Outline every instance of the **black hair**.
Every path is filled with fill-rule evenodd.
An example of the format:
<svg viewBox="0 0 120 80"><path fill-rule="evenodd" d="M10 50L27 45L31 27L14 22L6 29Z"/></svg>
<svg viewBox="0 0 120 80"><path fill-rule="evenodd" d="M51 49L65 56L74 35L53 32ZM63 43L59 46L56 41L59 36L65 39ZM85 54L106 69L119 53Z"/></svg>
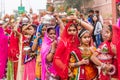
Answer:
<svg viewBox="0 0 120 80"><path fill-rule="evenodd" d="M89 10L89 13L94 13L94 10L90 9L92 10Z"/></svg>
<svg viewBox="0 0 120 80"><path fill-rule="evenodd" d="M99 14L99 10L94 11Z"/></svg>
<svg viewBox="0 0 120 80"><path fill-rule="evenodd" d="M50 26L47 30L47 34L48 33L52 30L54 30L56 32L55 28L51 27Z"/></svg>
<svg viewBox="0 0 120 80"><path fill-rule="evenodd" d="M108 25L110 31L113 32L112 29L112 25Z"/></svg>
<svg viewBox="0 0 120 80"><path fill-rule="evenodd" d="M77 24L71 24L70 27L72 26L76 28L77 30Z"/></svg>
<svg viewBox="0 0 120 80"><path fill-rule="evenodd" d="M117 5L118 7L120 4L120 2L118 2Z"/></svg>
<svg viewBox="0 0 120 80"><path fill-rule="evenodd" d="M29 24L22 24L20 27L20 32L22 32L22 30L23 26L27 26Z"/></svg>
<svg viewBox="0 0 120 80"><path fill-rule="evenodd" d="M99 21L99 16L95 14L92 16L92 21L94 25L94 22L93 17L96 16L97 17L97 21Z"/></svg>
<svg viewBox="0 0 120 80"><path fill-rule="evenodd" d="M80 37L81 38L82 36L81 35L83 32L87 30L83 28L79 31L78 37ZM81 36L81 37L80 36Z"/></svg>
<svg viewBox="0 0 120 80"><path fill-rule="evenodd" d="M35 31L37 30L37 26L33 24L31 26L33 27ZM22 31L23 26L27 26L29 24L22 24L21 29L21 33Z"/></svg>
<svg viewBox="0 0 120 80"><path fill-rule="evenodd" d="M37 26L33 24L31 25L34 29L36 33L37 27Z"/></svg>
<svg viewBox="0 0 120 80"><path fill-rule="evenodd" d="M35 32L36 35L37 26L33 24L31 26L34 28ZM35 34L33 34L30 39L29 42L30 44L33 39L34 35Z"/></svg>

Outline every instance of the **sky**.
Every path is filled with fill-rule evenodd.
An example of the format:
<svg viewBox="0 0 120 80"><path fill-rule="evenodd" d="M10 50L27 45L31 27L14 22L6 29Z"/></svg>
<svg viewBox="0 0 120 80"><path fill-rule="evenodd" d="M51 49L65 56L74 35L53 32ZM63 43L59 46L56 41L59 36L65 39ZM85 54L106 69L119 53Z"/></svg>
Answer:
<svg viewBox="0 0 120 80"><path fill-rule="evenodd" d="M30 8L32 8L34 13L36 13L37 11L37 14L39 9L46 9L46 0L22 0L22 3L24 7L25 5L25 10L28 11L29 11ZM20 6L20 0L0 0L0 11L4 11L5 9L5 13L13 14L11 13L13 13L13 10L18 10L18 6ZM2 2L2 6L1 4ZM5 5L4 6L4 4L5 4ZM5 7L5 8L4 9L4 7Z"/></svg>

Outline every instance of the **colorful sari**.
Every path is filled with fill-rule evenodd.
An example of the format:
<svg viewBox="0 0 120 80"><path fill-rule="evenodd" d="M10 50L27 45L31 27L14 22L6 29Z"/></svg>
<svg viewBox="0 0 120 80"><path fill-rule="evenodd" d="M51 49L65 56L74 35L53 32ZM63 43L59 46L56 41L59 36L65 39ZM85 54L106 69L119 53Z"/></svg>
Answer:
<svg viewBox="0 0 120 80"><path fill-rule="evenodd" d="M51 47L52 40L48 37L47 32L44 37L44 40L42 44L41 50L40 54L41 52L42 60L42 74L41 78L42 80L46 80L53 79L51 80L55 79L56 80L57 79L56 72L54 68L52 63L47 61L46 56L47 58L47 54L49 54Z"/></svg>
<svg viewBox="0 0 120 80"><path fill-rule="evenodd" d="M79 41L77 35L77 34L74 36L68 34L67 29L71 26L69 25L75 24L71 21L69 22L68 23L65 28L62 34L59 42L57 47L56 52L54 56L53 63L54 68L55 66L55 70L56 70L58 75L60 76L61 80L66 79L68 79L68 70L70 57L70 53L73 51L75 50L73 49L76 49L79 43Z"/></svg>
<svg viewBox="0 0 120 80"><path fill-rule="evenodd" d="M41 52L40 54L41 47L43 40L42 38L39 38L38 41L36 53L37 53L36 61L36 65L35 70L36 79L39 79L37 80L41 79ZM42 24L40 25L39 25L37 29L37 33L43 34L42 33L42 29L44 25Z"/></svg>
<svg viewBox="0 0 120 80"><path fill-rule="evenodd" d="M95 64L94 65L90 59L91 55L93 54L90 49L91 48L95 51L97 49L95 47L83 48L84 47L79 47L81 54L82 59L88 59L89 60L89 64L85 65L80 65L83 67L83 71L81 71L85 73L82 73L86 76L83 78L86 80L91 80L95 78L96 78L98 72Z"/></svg>
<svg viewBox="0 0 120 80"><path fill-rule="evenodd" d="M8 66L8 71L11 71L12 68L13 70L14 76L14 80L16 80L17 72L18 64L19 50L19 38L14 35L16 34L12 32L11 36L10 37L9 51L8 55L9 61L10 59L9 63L8 64L9 68ZM8 76L11 76L13 74L11 72L7 72L9 73ZM12 64L10 64L10 62L11 60ZM11 66L10 68L10 65L13 65L13 67ZM9 70L9 69L10 69L11 70Z"/></svg>
<svg viewBox="0 0 120 80"><path fill-rule="evenodd" d="M69 67L69 68L71 71L74 77L69 77L69 80L84 80L85 79L85 75L86 74L82 73L83 68L84 70L83 66L78 66L80 67ZM82 59L81 56L80 52L78 52L72 51L70 57L70 63L74 63L78 62Z"/></svg>
<svg viewBox="0 0 120 80"><path fill-rule="evenodd" d="M6 69L7 65L8 53L8 37L6 36L5 35L2 27L0 27L0 79L2 79L6 77Z"/></svg>
<svg viewBox="0 0 120 80"><path fill-rule="evenodd" d="M116 57L114 53L113 53L110 45L111 43L111 41L105 41L107 42L103 42L99 47L97 50L97 52L100 54L97 56L100 61L104 63L111 64L113 64L116 68L117 69L117 68L116 64L117 65ZM115 73L111 75L109 74L108 73L105 69L100 69L100 73L99 71L100 75L99 73L99 79L102 80L110 80L112 76L117 76L117 71L116 69L115 72Z"/></svg>
<svg viewBox="0 0 120 80"><path fill-rule="evenodd" d="M33 43L31 42L30 44L29 39L26 38L24 41L23 45L24 49L23 47L24 50L23 51L25 55L23 56L24 60L23 63L24 61L24 68L23 75L23 79L21 80L28 80L26 79L31 80L35 80L35 56L30 54L34 54L35 53L31 51L31 47Z"/></svg>

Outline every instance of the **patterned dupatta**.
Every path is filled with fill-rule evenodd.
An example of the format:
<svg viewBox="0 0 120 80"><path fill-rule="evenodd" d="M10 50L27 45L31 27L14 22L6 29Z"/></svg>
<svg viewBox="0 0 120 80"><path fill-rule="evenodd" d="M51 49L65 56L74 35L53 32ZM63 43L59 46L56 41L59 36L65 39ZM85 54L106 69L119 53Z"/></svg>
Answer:
<svg viewBox="0 0 120 80"><path fill-rule="evenodd" d="M72 72L72 73L74 76L74 78L68 78L71 80L71 79L76 80L85 80L86 77L85 74L84 72L83 74L84 66L80 65L82 66L76 67L69 67ZM81 61L82 59L81 53L79 49L75 49L75 50L71 52L70 57L70 63L75 63Z"/></svg>

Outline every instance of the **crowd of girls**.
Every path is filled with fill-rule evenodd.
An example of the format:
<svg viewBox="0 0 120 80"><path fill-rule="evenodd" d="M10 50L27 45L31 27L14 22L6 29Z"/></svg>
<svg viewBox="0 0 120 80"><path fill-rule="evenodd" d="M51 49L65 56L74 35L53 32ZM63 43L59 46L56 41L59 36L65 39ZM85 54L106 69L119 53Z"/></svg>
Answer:
<svg viewBox="0 0 120 80"><path fill-rule="evenodd" d="M0 75L0 80L120 80L120 76L119 61L120 53L119 49L120 45L120 39L119 37L120 33L120 29L118 25L111 25L113 24L105 25L103 24L103 20L100 19L99 11L96 11L96 13L92 10L89 11L88 21L87 18L86 20L83 14L77 14L77 10L75 8L73 14L72 12L68 15L61 15L57 13L45 12L43 13L39 16L35 14L29 14L31 15L23 14L16 18L12 15L11 16L7 15L5 15L3 19L0 20Z"/></svg>

